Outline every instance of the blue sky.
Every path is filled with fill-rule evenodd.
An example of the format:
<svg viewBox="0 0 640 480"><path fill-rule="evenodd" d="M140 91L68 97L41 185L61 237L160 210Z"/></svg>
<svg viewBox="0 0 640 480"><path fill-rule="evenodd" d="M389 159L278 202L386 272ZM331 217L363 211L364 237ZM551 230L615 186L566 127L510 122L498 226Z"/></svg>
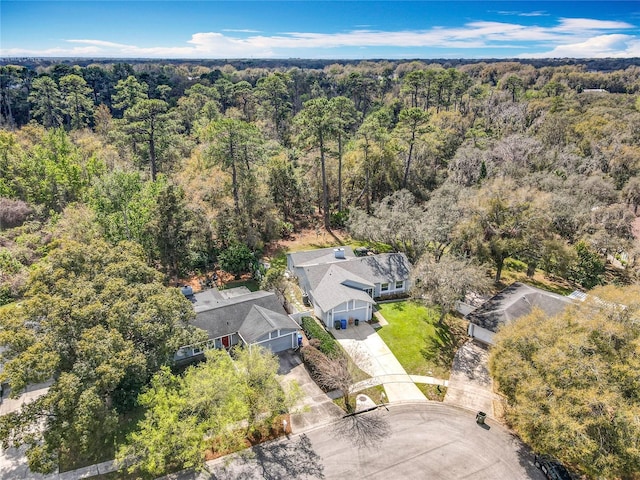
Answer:
<svg viewBox="0 0 640 480"><path fill-rule="evenodd" d="M331 58L335 59L400 58L431 58L640 57L640 1L472 1L277 1L273 0L251 1L126 1L108 0L60 1L0 0L0 56L51 56L141 58Z"/></svg>

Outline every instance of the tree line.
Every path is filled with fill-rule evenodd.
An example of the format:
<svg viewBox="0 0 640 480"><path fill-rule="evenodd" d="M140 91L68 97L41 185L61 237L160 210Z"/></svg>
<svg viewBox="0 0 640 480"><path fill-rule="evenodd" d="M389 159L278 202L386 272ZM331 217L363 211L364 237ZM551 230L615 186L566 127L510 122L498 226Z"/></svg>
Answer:
<svg viewBox="0 0 640 480"><path fill-rule="evenodd" d="M97 452L113 439L116 423L139 405L163 407L152 391L171 397L172 414L183 415L186 403L179 390L197 388L197 376L170 382L163 367L170 364L173 348L201 339L202 333L188 328L191 306L166 287L181 276L210 270L214 263L235 275L252 270L266 245L306 228L345 228L357 239L383 243L407 254L415 266L415 295L441 308L442 319L466 290L489 290L486 271L499 283L506 268L544 274L583 290L609 282L629 283L635 280L638 252L633 230L640 198L640 68L633 66L599 73L577 64L535 66L519 62L474 62L455 64L383 61L318 65L313 68L249 66L160 63L73 65L63 63L29 68L18 65L0 66L0 277L0 316L5 374L17 392L28 383L54 377L51 392L21 416L7 417L0 425L2 441L29 445L32 468L51 471L60 452ZM130 452L154 448L160 465L166 451L135 437ZM39 438L28 427L45 419L49 426ZM246 393L234 390L221 400L233 404ZM235 422L239 419L216 410L217 420ZM187 443L199 448L200 432ZM171 424L161 417L156 426L166 429ZM625 268L606 268L609 261Z"/></svg>

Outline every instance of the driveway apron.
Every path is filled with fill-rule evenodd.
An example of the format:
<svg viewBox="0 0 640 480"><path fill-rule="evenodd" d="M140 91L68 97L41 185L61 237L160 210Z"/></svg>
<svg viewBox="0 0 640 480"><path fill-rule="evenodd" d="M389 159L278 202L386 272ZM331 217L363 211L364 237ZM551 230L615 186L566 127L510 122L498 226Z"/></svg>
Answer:
<svg viewBox="0 0 640 480"><path fill-rule="evenodd" d="M473 410L483 411L490 416L495 416L493 406L495 401L499 401L499 396L493 392L492 382L488 370L488 353L487 348L473 341L469 341L459 348L455 356L444 402L450 404Z"/></svg>
<svg viewBox="0 0 640 480"><path fill-rule="evenodd" d="M292 409L291 420L291 432L296 433L323 424L335 418L340 418L344 413L332 400L327 394L323 392L311 378L304 366L298 354L288 350L278 354L280 362L279 374L281 385L286 386L294 381L299 384L302 396Z"/></svg>

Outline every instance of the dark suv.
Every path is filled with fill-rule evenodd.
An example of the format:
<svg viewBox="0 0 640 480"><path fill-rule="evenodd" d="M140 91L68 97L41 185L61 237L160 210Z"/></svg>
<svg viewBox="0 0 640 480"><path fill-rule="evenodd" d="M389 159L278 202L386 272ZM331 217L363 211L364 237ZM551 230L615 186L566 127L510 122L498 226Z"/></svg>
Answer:
<svg viewBox="0 0 640 480"><path fill-rule="evenodd" d="M536 455L534 458L534 463L536 467L540 468L547 478L551 480L572 480L572 477L564 466L554 459L544 455Z"/></svg>

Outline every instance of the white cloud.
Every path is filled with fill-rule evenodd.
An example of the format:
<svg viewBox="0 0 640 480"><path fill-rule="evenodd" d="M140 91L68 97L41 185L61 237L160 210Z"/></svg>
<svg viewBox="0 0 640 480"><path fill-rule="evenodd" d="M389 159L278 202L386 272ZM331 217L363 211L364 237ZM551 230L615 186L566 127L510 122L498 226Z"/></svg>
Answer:
<svg viewBox="0 0 640 480"><path fill-rule="evenodd" d="M69 39L65 42L93 45L101 47L116 48L135 48L135 46L118 43L107 41L87 39Z"/></svg>
<svg viewBox="0 0 640 480"><path fill-rule="evenodd" d="M489 21L473 21L459 27L434 27L426 30L384 31L363 28L350 31L330 33L302 32L286 32L273 35L265 35L249 30L225 30L221 32L204 32L196 33L182 45L170 47L144 47L97 39L69 39L65 43L79 45L69 48L59 47L43 50L8 49L1 52L2 56L80 56L176 58L208 58L273 57L302 56L321 51L327 57L327 50L343 48L391 47L400 49L407 48L432 48L441 49L438 54L459 54L466 49L509 49L515 56L518 49L530 51L547 50L541 53L525 54L530 57L558 56L579 57L610 56L637 56L640 38L618 32L634 28L629 23L580 18L563 18L554 26L533 26L516 23Z"/></svg>
<svg viewBox="0 0 640 480"><path fill-rule="evenodd" d="M259 30L245 29L222 29L223 32L228 32L247 33L260 33L260 31Z"/></svg>
<svg viewBox="0 0 640 480"><path fill-rule="evenodd" d="M549 16L550 14L544 11L535 11L531 12L524 12L518 13L518 16L527 17Z"/></svg>
<svg viewBox="0 0 640 480"><path fill-rule="evenodd" d="M584 31L614 30L623 29L629 29L635 27L627 22L611 21L606 21L594 19L576 18L561 18L559 26L553 28L554 31L570 33L574 33Z"/></svg>
<svg viewBox="0 0 640 480"><path fill-rule="evenodd" d="M529 12L513 11L502 10L494 12L500 15L513 16L530 17L549 16L550 14L544 11L535 11Z"/></svg>
<svg viewBox="0 0 640 480"><path fill-rule="evenodd" d="M610 35L601 35L590 38L583 42L560 45L549 51L532 54L520 55L521 57L538 58L599 58L614 57L619 58L640 57L640 39L629 35L619 34L612 34Z"/></svg>

